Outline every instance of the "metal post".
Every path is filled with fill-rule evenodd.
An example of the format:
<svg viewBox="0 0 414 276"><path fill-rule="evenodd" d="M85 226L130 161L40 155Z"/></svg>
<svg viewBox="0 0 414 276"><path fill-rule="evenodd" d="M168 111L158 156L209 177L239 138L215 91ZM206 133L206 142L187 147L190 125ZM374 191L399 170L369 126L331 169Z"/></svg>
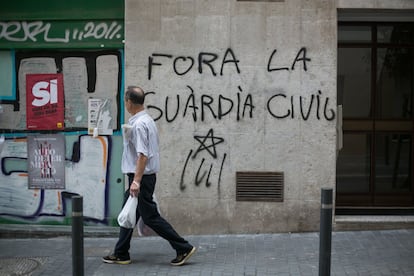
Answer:
<svg viewBox="0 0 414 276"><path fill-rule="evenodd" d="M80 196L73 196L72 199L72 264L73 276L84 276L84 250L83 238L84 234L83 229L83 198Z"/></svg>
<svg viewBox="0 0 414 276"><path fill-rule="evenodd" d="M320 224L320 237L319 260L319 276L329 276L331 272L331 251L332 229L332 210L333 206L332 202L333 196L332 198L333 189L322 189L321 196Z"/></svg>

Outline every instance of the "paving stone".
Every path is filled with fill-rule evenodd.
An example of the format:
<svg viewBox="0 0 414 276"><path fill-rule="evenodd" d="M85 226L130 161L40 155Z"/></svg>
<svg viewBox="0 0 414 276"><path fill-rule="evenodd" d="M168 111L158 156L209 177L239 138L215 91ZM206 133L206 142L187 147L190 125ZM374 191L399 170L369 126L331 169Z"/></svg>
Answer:
<svg viewBox="0 0 414 276"><path fill-rule="evenodd" d="M176 254L167 242L158 237L133 238L130 252L133 262L129 265L112 265L102 263L101 257L110 253L117 240L115 237L85 237L84 242L84 267L85 275L105 276L110 275L157 275L176 276L252 275L257 276L274 275L309 276L318 275L319 265L319 233L281 233L276 234L240 235L218 235L186 236L188 240L199 248L197 252L183 267L173 267L168 263ZM332 232L331 275L347 276L352 275L414 275L414 229L401 229L403 230ZM72 241L70 237L60 237L58 238L16 239L8 238L0 239L0 276L17 275L72 275Z"/></svg>

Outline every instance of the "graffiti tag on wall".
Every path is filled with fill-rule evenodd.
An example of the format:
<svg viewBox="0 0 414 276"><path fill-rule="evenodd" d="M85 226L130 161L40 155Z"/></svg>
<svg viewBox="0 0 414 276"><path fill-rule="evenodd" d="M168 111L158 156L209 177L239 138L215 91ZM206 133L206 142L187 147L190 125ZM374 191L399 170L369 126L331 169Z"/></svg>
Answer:
<svg viewBox="0 0 414 276"><path fill-rule="evenodd" d="M254 96L250 93L245 94L241 85L237 86L234 92L213 96L195 91L191 85L187 85L184 89L184 94L168 95L165 96L163 106L150 105L147 107L155 111L155 120L164 119L170 123L179 118L192 118L194 122L200 121L204 122L208 117L212 119L221 120L229 116L233 116L238 121L246 117L253 118L253 112L255 108L254 100ZM335 112L333 108L329 103L330 99L324 96L322 90L318 90L305 96L301 95L291 96L287 96L285 92L276 92L267 99L266 110L273 118L280 119L290 118L288 119L300 118L306 121L312 116L318 120L324 120L331 121L335 119ZM230 66L231 73L242 74L238 64L240 61L231 49L227 49L222 59L220 64L217 65L218 55L213 53L199 53L198 57L194 58L190 56L176 56L156 53L151 55L148 60L148 78L150 81L153 76L155 67L166 65L161 61L171 61L166 66L170 65L172 70L176 76L181 76L186 74L195 67L200 74L210 74L213 76L223 75L226 68ZM275 58L276 50L273 51L269 58L266 71L270 73L284 70L291 71L296 69L298 63L302 65L303 70L307 71L307 63L311 61L306 52L306 48L301 48L298 52L290 67L278 67L273 64ZM148 95L158 95L153 90Z"/></svg>
<svg viewBox="0 0 414 276"><path fill-rule="evenodd" d="M188 83L178 91L171 93L161 93L162 100L156 104L152 103L147 106L154 116L155 120L164 120L168 123L172 123L178 120L189 120L207 125L212 122L231 119L237 121L254 120L255 111L264 109L271 118L278 120L298 119L303 121L314 120L334 121L336 114L329 97L325 95L322 89L297 93L291 95L282 89L266 91L265 106L258 106L255 99L256 95L244 88L244 84L238 84L233 90L226 87L225 92L219 93L206 93L203 86L192 83ZM177 56L165 53L153 53L148 58L148 65L147 78L151 82L162 67L164 73L169 71L173 77L183 79L187 75L195 72L209 77L218 78L224 75L242 74L241 61L232 49L227 48L221 58L217 53L209 52L201 52L196 56ZM203 182L205 187L211 187L214 183L218 188L218 192L220 197L220 183L227 152L218 157L216 149L224 141L223 137L214 136L214 131L211 127L204 135L194 135L193 138L201 145L196 149L191 149L186 156L179 183L180 190L185 191L188 183L192 183L199 188ZM271 52L264 67L267 74L275 74L300 70L307 72L311 59L308 55L306 47L302 47L297 52L289 66L277 66L277 48ZM204 157L196 159L198 154L203 151L209 153L211 162ZM195 172L188 172L189 162L197 162ZM148 91L147 95L150 102L152 97L159 97L156 91Z"/></svg>
<svg viewBox="0 0 414 276"><path fill-rule="evenodd" d="M74 194L82 195L85 199L85 208L84 215L87 220L102 223L107 223L108 211L108 178L110 169L109 165L111 157L111 136L101 136L94 138L82 134L73 145L72 155L66 158L65 165L65 189L58 190L28 189L27 160L27 138L7 139L2 144L0 155L1 168L0 175L0 216L27 221L36 221L41 218L47 218L56 217L56 221L62 221L68 211L65 203L69 197ZM110 128L117 129L119 122L119 95L122 83L122 66L121 51L110 50L96 51L15 51L16 70L8 69L13 73L17 94L1 102L3 111L0 115L0 129L12 134L16 132L26 131L26 84L25 79L26 74L54 73L58 72L63 74L65 94L65 119L66 131L86 130L88 125L88 99L92 97L106 99L114 103L108 111L113 119L110 124Z"/></svg>
<svg viewBox="0 0 414 276"><path fill-rule="evenodd" d="M121 41L123 38L123 21L71 21L69 25L68 22L62 21L0 21L0 43L14 42L49 43L62 44L86 41L113 41Z"/></svg>
<svg viewBox="0 0 414 276"><path fill-rule="evenodd" d="M62 190L53 190L33 189L29 190L27 186L28 181L27 166L27 141L25 138L17 139L6 139L0 154L1 167L0 176L0 216L4 216L17 217L25 219L35 219L42 216L49 216L64 217L70 210L66 210L65 199L74 194L80 194L84 199L84 215L86 219L99 222L106 222L107 203L106 200L108 171L109 153L111 149L111 138L106 136L101 136L98 138L94 138L86 136L79 136L79 141L73 144L72 156L66 159L66 175L65 179L66 187Z"/></svg>

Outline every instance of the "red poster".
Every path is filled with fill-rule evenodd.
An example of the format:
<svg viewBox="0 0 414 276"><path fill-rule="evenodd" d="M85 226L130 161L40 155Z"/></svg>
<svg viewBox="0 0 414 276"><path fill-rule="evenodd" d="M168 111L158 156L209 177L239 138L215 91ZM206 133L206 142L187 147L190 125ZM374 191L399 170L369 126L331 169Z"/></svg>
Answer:
<svg viewBox="0 0 414 276"><path fill-rule="evenodd" d="M63 74L26 74L26 124L28 130L64 130L64 105Z"/></svg>

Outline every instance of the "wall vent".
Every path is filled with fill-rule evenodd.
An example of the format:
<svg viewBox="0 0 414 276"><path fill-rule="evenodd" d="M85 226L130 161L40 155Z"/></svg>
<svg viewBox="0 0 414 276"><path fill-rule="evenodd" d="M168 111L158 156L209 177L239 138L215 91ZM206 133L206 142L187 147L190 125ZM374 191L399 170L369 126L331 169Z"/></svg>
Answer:
<svg viewBox="0 0 414 276"><path fill-rule="evenodd" d="M251 172L248 171L244 172L236 172L236 201L268 201L283 202L284 175L283 172Z"/></svg>
<svg viewBox="0 0 414 276"><path fill-rule="evenodd" d="M243 2L285 2L285 0L238 0L236 1Z"/></svg>

